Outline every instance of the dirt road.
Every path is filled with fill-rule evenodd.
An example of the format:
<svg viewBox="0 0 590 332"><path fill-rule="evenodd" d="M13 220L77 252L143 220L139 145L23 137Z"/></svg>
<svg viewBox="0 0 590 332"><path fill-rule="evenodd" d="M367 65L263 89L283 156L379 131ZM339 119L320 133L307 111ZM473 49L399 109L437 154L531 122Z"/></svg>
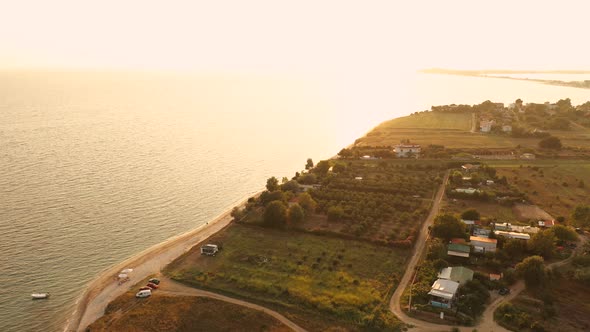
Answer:
<svg viewBox="0 0 590 332"><path fill-rule="evenodd" d="M161 277L161 288L155 293L156 297L159 294L174 296L194 296L211 298L238 305L263 312L273 317L278 320L286 326L297 332L305 332L307 331L284 316L273 310L251 303L215 293L194 288L174 281L165 277Z"/></svg>

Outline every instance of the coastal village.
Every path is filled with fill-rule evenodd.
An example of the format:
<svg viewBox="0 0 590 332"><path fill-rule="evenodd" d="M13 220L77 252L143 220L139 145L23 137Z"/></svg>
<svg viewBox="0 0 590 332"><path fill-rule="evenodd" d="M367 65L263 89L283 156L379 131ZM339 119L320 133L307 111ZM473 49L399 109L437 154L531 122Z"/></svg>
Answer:
<svg viewBox="0 0 590 332"><path fill-rule="evenodd" d="M575 287L580 298L590 294L590 286L586 286L590 248L586 243L586 231L590 226L590 209L581 199L589 194L586 184L590 179L586 157L590 152L590 146L572 146L572 137L586 130L579 127L587 114L563 100L553 104L526 104L518 100L510 105L488 102L473 106L455 105L440 106L399 120L383 124L331 159L314 163L310 158L303 169L290 178L268 178L265 190L231 212L232 223L203 241L147 280L163 282L154 289L139 283L107 308L105 315L90 326L90 331L104 331L118 324L134 324L139 309L148 318L155 310L149 303L162 303L169 296L205 291L223 295L225 300L240 299L241 306L259 305L272 308L281 323L299 331L335 329L351 331L401 331L413 326L419 331L475 330L551 331L557 326L571 332L588 323L585 310L577 310L573 321L565 312L572 312L572 304L554 294ZM460 140L453 137L469 137L482 140L509 139L511 146L459 147ZM539 112L550 116L568 117L568 129L546 131L555 121L536 124L530 114ZM551 136L561 141L559 147L542 143ZM430 131L444 137L425 143ZM120 320L121 312L136 315ZM425 126L417 136L416 124Z"/></svg>

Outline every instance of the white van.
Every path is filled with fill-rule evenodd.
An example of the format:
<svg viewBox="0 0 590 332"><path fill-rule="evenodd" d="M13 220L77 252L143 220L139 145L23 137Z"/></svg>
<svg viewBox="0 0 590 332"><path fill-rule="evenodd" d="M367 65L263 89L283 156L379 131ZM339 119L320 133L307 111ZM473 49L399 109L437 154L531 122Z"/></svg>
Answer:
<svg viewBox="0 0 590 332"><path fill-rule="evenodd" d="M151 290L140 290L136 295L137 298L145 298L151 296Z"/></svg>

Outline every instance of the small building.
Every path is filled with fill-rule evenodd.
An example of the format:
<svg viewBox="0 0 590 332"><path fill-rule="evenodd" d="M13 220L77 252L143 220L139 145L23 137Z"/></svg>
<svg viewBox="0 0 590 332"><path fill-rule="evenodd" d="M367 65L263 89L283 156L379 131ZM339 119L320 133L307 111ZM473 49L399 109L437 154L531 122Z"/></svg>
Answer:
<svg viewBox="0 0 590 332"><path fill-rule="evenodd" d="M474 188L457 188L453 191L455 191L459 193L463 193L471 195L477 193L475 192L479 192L479 190Z"/></svg>
<svg viewBox="0 0 590 332"><path fill-rule="evenodd" d="M489 186L494 184L495 182L492 180L486 180L486 184Z"/></svg>
<svg viewBox="0 0 590 332"><path fill-rule="evenodd" d="M496 223L494 224L494 228L495 230L506 231L510 231L512 230L512 226L511 223Z"/></svg>
<svg viewBox="0 0 590 332"><path fill-rule="evenodd" d="M530 239L530 235L525 233L521 233L508 231L504 231L496 230L498 231L494 231L494 234L508 238L515 239L528 240Z"/></svg>
<svg viewBox="0 0 590 332"><path fill-rule="evenodd" d="M359 176L358 176L354 178L356 179L354 180L362 181L363 179L363 177Z"/></svg>
<svg viewBox="0 0 590 332"><path fill-rule="evenodd" d="M421 147L420 145L412 144L401 144L394 146L394 153L396 153L397 157L404 157L415 156L419 155L421 151Z"/></svg>
<svg viewBox="0 0 590 332"><path fill-rule="evenodd" d="M451 308L451 304L456 294L459 287L459 283L451 280L443 279L437 279L431 287L431 290L428 294L432 296L430 303L432 306L442 308Z"/></svg>
<svg viewBox="0 0 590 332"><path fill-rule="evenodd" d="M452 256L458 257L469 258L470 253L471 249L469 245L464 244L450 243L447 247L447 255Z"/></svg>
<svg viewBox="0 0 590 332"><path fill-rule="evenodd" d="M492 281L498 281L502 278L502 274L494 274L490 273L489 276L489 280Z"/></svg>
<svg viewBox="0 0 590 332"><path fill-rule="evenodd" d="M537 222L539 227L549 228L554 226L555 224L555 220L551 220L545 221L541 220Z"/></svg>
<svg viewBox="0 0 590 332"><path fill-rule="evenodd" d="M478 227L475 227L473 230L472 234L475 236L486 238L488 238L491 232L489 229L482 228Z"/></svg>
<svg viewBox="0 0 590 332"><path fill-rule="evenodd" d="M470 269L466 268L462 266L451 267L443 268L437 277L441 279L451 280L463 285L464 283L473 279L474 271Z"/></svg>
<svg viewBox="0 0 590 332"><path fill-rule="evenodd" d="M470 242L474 249L474 252L481 253L491 252L495 252L497 247L497 240L478 236L471 236L470 238Z"/></svg>
<svg viewBox="0 0 590 332"><path fill-rule="evenodd" d="M531 153L525 153L520 156L520 159L531 160L533 160L537 157L533 154Z"/></svg>
<svg viewBox="0 0 590 332"><path fill-rule="evenodd" d="M474 220L467 220L461 219L461 223L462 221L465 225L472 226L476 224L476 221Z"/></svg>
<svg viewBox="0 0 590 332"><path fill-rule="evenodd" d="M502 127L502 131L505 132L512 132L512 126L510 125L503 125Z"/></svg>
<svg viewBox="0 0 590 332"><path fill-rule="evenodd" d="M465 171L469 172L473 170L478 170L480 166L480 165L469 164L469 163L461 166L461 168Z"/></svg>
<svg viewBox="0 0 590 332"><path fill-rule="evenodd" d="M539 230L539 228L538 227L528 226L514 226L514 225L510 228L512 228L512 231L523 233L532 234L536 234Z"/></svg>
<svg viewBox="0 0 590 332"><path fill-rule="evenodd" d="M494 123L494 121L492 120L481 120L480 123L480 131L486 133L490 132Z"/></svg>

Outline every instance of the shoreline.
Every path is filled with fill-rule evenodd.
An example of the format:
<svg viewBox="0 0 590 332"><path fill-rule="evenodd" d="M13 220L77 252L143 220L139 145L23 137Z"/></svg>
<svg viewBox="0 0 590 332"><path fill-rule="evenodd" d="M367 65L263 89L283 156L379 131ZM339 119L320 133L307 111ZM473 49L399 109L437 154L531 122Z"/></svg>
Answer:
<svg viewBox="0 0 590 332"><path fill-rule="evenodd" d="M63 331L66 332L83 331L97 319L103 315L107 305L117 297L128 291L129 287L149 276L157 273L175 259L199 243L205 240L230 225L232 221L231 212L234 207L243 207L250 197L259 195L263 190L259 190L234 204L210 221L184 233L169 238L134 255L123 261L100 272L97 277L87 284L83 293L75 302L75 308L66 322ZM130 275L130 280L120 286L112 279L124 268L131 268L135 269Z"/></svg>

